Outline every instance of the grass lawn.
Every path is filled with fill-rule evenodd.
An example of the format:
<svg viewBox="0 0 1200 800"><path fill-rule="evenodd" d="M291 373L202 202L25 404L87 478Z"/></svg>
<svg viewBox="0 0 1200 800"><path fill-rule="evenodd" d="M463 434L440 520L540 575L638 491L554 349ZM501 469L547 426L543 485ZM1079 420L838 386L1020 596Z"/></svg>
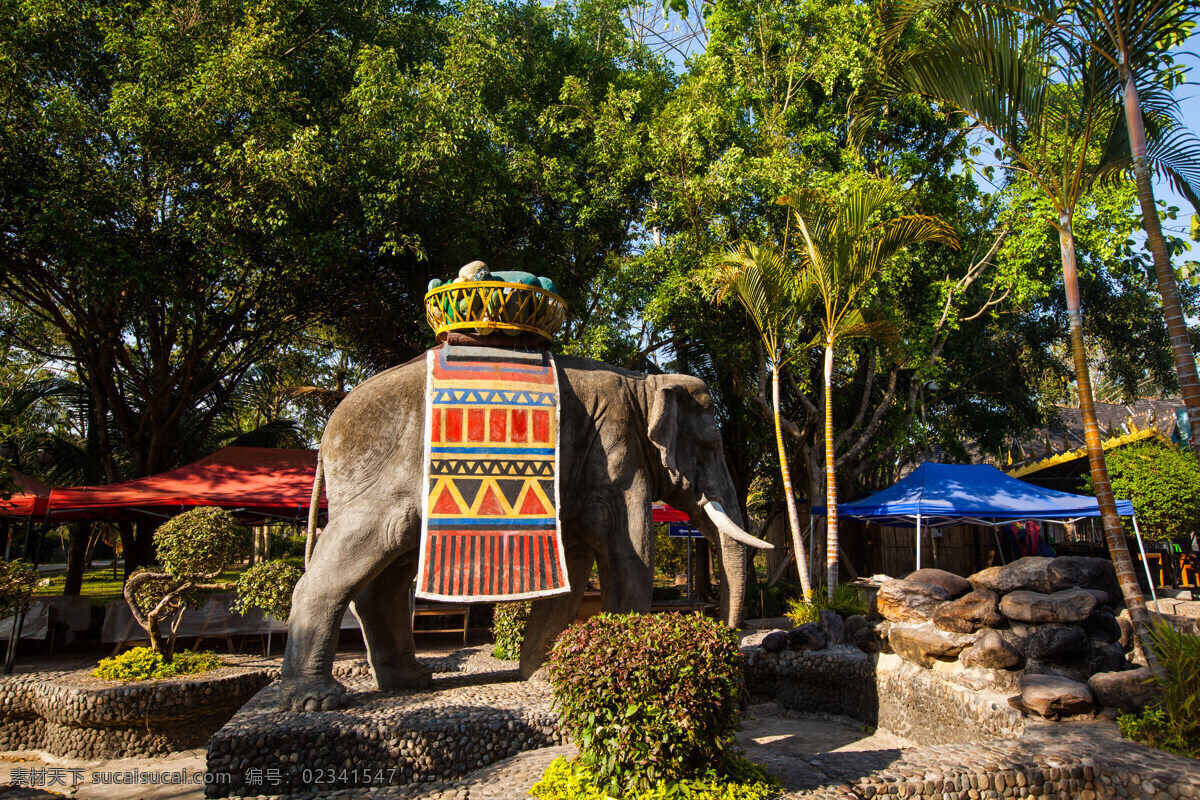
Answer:
<svg viewBox="0 0 1200 800"><path fill-rule="evenodd" d="M114 580L112 567L102 567L85 572L82 587L82 595L89 597L93 606L102 607L111 601L123 599L124 572L123 567L118 566ZM55 596L62 595L66 579L65 572L59 572L49 575L49 585L35 587L35 596ZM240 565L223 571L216 579L205 583L236 583L241 573L248 567ZM205 590L210 594L219 590Z"/></svg>

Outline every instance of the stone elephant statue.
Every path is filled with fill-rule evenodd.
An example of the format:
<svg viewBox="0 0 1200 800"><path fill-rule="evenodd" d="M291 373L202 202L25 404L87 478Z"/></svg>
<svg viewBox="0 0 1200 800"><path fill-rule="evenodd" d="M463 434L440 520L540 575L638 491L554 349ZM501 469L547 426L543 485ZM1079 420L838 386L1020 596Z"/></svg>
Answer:
<svg viewBox="0 0 1200 800"><path fill-rule="evenodd" d="M521 655L521 672L526 678L541 666L555 637L573 621L594 562L598 565L604 611L649 612L655 559L652 502L659 499L686 513L721 555L720 613L731 627L741 624L748 547L772 547L742 530L738 505L704 382L682 375L641 375L582 358L556 357L560 396L560 520L571 593L534 600ZM282 674L284 710L332 709L341 705L345 690L331 675L338 625L349 602L360 621L371 667L380 690L428 685L431 673L415 659L410 610L410 589L416 576L421 525L426 366L423 358L378 374L352 391L329 419L320 447L316 493L323 473L330 519L311 553L309 567L295 589Z"/></svg>

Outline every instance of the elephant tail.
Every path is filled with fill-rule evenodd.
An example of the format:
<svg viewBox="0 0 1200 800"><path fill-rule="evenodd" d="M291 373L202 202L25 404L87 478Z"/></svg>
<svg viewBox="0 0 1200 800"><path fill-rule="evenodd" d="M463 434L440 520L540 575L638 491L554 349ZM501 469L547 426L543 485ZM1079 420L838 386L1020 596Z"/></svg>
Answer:
<svg viewBox="0 0 1200 800"><path fill-rule="evenodd" d="M317 525L320 509L320 503L324 485L323 452L318 447L317 460L312 493L310 499L304 562L305 569L307 569L315 547Z"/></svg>

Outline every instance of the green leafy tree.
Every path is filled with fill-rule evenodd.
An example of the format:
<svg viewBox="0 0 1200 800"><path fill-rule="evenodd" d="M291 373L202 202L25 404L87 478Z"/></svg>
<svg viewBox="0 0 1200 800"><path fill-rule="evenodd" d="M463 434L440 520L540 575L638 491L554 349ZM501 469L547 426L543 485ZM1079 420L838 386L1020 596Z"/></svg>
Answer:
<svg viewBox="0 0 1200 800"><path fill-rule="evenodd" d="M1155 280L1159 290L1179 386L1189 412L1193 436L1200 442L1200 383L1177 275L1171 264L1172 248L1163 233L1153 187L1153 177L1165 178L1200 208L1200 140L1179 121L1177 100L1173 92L1183 81L1183 71L1169 51L1190 36L1200 15L1200 6L1185 0L1084 0L1078 3L1062 3L1051 0L975 0L980 4L1012 10L1047 28L1063 43L1062 52L1070 59L1086 47L1088 56L1103 60L1114 73L1119 84L1132 171ZM923 10L941 5L940 0L898 3L896 12L897 27L902 27Z"/></svg>
<svg viewBox="0 0 1200 800"><path fill-rule="evenodd" d="M946 222L932 216L909 214L893 216L888 211L911 200L908 193L891 184L883 183L853 191L832 201L809 196L793 207L800 242L798 246L806 305L818 310L819 336L809 344L823 349L825 469L827 533L827 581L830 602L837 588L839 560L836 461L833 421L833 372L835 348L848 339L866 338L888 346L895 344L897 329L882 313L868 305L870 288L881 270L904 249L923 242L938 242L958 249L958 238Z"/></svg>
<svg viewBox="0 0 1200 800"><path fill-rule="evenodd" d="M174 651L177 630L185 607L199 599L196 591L206 586L205 581L215 578L230 564L245 557L249 546L249 530L237 523L231 512L216 507L199 507L173 517L155 531L154 540L161 566L137 571L125 582L124 596L136 621L146 632L152 649L169 662ZM165 649L160 639L160 621L169 623L169 634Z"/></svg>
<svg viewBox="0 0 1200 800"><path fill-rule="evenodd" d="M302 571L282 560L272 560L258 563L245 570L239 578L237 585L237 599L233 607L235 612L243 614L253 608L257 608L279 621L287 621L290 615L292 597L295 587L302 575Z"/></svg>
<svg viewBox="0 0 1200 800"><path fill-rule="evenodd" d="M1123 593L1148 660L1154 666L1154 653L1145 647L1149 619L1117 512L1096 419L1081 308L1074 221L1076 209L1095 183L1119 169L1123 124L1119 106L1114 102L1112 72L1085 49L1064 64L1056 58L1057 52L1044 29L1024 24L1012 14L974 7L939 19L939 34L927 48L897 54L892 65L891 95L917 92L969 114L1001 143L1007 163L1039 186L1054 211L1046 220L1059 234L1072 357L1092 476L1109 548Z"/></svg>
<svg viewBox="0 0 1200 800"><path fill-rule="evenodd" d="M805 555L783 433L780 394L780 376L784 367L800 350L789 346L789 339L795 335L800 315L807 309L800 274L775 247L768 243L762 245L744 244L726 254L714 277L718 303L733 295L748 314L760 336L771 371L772 381L772 406L777 450L797 568L805 597L811 593Z"/></svg>
<svg viewBox="0 0 1200 800"><path fill-rule="evenodd" d="M1200 467L1192 456L1172 444L1157 439L1130 444L1110 451L1105 455L1114 494L1133 503L1135 513L1146 538L1154 541L1167 542L1194 532L1200 522ZM1132 535L1132 526L1126 522L1126 531Z"/></svg>
<svg viewBox="0 0 1200 800"><path fill-rule="evenodd" d="M224 408L247 370L326 307L330 276L344 265L336 227L338 199L329 164L356 37L374 18L322 0L250 7L225 1L199 6L182 2L110 4L79 0L56 4L33 0L8 0L0 17L0 91L8 98L0 122L0 292L60 335L67 359L91 393L95 453L111 482L127 460L139 476L178 464L178 450ZM40 352L39 341L24 339L30 352ZM190 414L200 419L196 427L180 424Z"/></svg>
<svg viewBox="0 0 1200 800"><path fill-rule="evenodd" d="M29 564L21 559L12 561L0 561L0 617L5 617L27 609L38 580L38 572Z"/></svg>

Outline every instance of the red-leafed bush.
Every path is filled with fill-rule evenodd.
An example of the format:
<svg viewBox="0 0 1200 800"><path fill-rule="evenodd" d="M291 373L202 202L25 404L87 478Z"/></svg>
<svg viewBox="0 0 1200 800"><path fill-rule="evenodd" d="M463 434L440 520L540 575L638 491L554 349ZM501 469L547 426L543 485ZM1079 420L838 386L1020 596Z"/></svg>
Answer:
<svg viewBox="0 0 1200 800"><path fill-rule="evenodd" d="M739 720L738 703L743 684L742 660L734 632L721 623L698 615L670 614L648 615L600 615L570 628L559 637L551 653L549 670L562 725L579 747L581 760L596 776L602 788L619 797L631 788L651 788L660 782L683 780L735 765L737 754L734 732Z"/></svg>

